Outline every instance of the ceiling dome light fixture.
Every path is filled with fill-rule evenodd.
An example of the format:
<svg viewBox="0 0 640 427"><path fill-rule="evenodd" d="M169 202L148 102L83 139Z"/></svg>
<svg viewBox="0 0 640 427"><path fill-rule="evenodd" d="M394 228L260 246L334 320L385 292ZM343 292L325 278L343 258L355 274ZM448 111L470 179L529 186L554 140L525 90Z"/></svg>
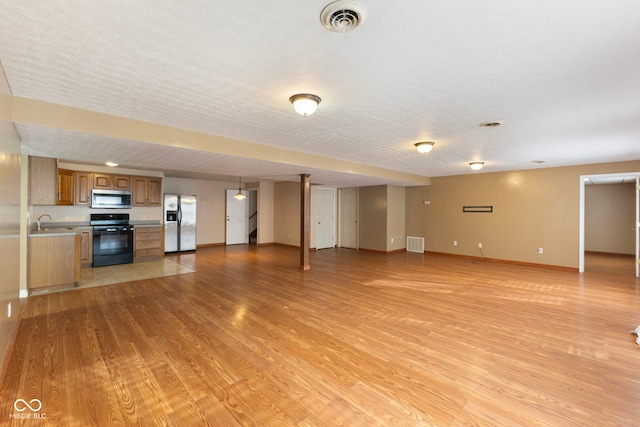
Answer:
<svg viewBox="0 0 640 427"><path fill-rule="evenodd" d="M239 200L243 200L247 197L246 196L242 191L241 184L241 177L239 177L239 185L238 194L237 192L234 196L235 199Z"/></svg>
<svg viewBox="0 0 640 427"><path fill-rule="evenodd" d="M419 153L427 153L431 151L435 143L433 142L419 142L414 144Z"/></svg>
<svg viewBox="0 0 640 427"><path fill-rule="evenodd" d="M484 164L484 162L472 162L468 165L474 170L479 170L483 168Z"/></svg>
<svg viewBox="0 0 640 427"><path fill-rule="evenodd" d="M107 166L112 167L117 167L119 164L115 162L109 161L107 161L106 164Z"/></svg>
<svg viewBox="0 0 640 427"><path fill-rule="evenodd" d="M296 94L289 98L290 102L293 104L294 108L300 115L307 116L313 114L316 110L318 105L321 101L321 98L315 95L311 94Z"/></svg>

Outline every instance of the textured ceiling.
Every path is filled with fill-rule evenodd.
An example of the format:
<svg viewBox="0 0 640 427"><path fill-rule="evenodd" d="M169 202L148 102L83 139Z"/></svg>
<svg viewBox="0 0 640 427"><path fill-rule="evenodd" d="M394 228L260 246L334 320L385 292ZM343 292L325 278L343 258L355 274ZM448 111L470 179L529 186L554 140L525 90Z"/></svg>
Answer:
<svg viewBox="0 0 640 427"><path fill-rule="evenodd" d="M313 183L342 187L388 183L411 186L417 182L378 174L355 173L279 162L276 149L289 150L428 177L474 173L466 165L472 161L485 161L485 172L632 160L640 159L640 1L567 0L405 1L362 0L369 19L351 33L333 33L323 27L319 18L326 0L264 2L255 0L175 2L171 1L0 0L3 19L0 26L0 61L14 96L273 147L273 161L198 149L168 145L16 121L24 153L61 158L73 162L100 163L111 159L126 167L164 171L169 176L238 176L270 180L295 179L298 174L309 173ZM316 113L306 118L296 114L287 98L298 92L313 93L323 98ZM412 144L424 140L436 142L432 153L419 155ZM502 121L502 127L480 128L484 121Z"/></svg>

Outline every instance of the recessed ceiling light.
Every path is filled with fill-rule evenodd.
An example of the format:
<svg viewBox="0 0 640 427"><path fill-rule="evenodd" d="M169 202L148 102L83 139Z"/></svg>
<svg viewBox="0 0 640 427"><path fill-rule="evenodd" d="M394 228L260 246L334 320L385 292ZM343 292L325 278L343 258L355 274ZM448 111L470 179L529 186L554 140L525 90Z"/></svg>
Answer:
<svg viewBox="0 0 640 427"><path fill-rule="evenodd" d="M532 163L539 164L545 163L547 161L545 160L535 160L533 161L532 162Z"/></svg>
<svg viewBox="0 0 640 427"><path fill-rule="evenodd" d="M468 165L474 170L479 170L483 168L484 164L484 162L472 162Z"/></svg>
<svg viewBox="0 0 640 427"><path fill-rule="evenodd" d="M501 126L504 123L500 121L490 121L488 122L483 122L478 125L481 127L488 128L492 128Z"/></svg>
<svg viewBox="0 0 640 427"><path fill-rule="evenodd" d="M107 161L106 164L107 166L112 167L116 167L120 164L111 161Z"/></svg>

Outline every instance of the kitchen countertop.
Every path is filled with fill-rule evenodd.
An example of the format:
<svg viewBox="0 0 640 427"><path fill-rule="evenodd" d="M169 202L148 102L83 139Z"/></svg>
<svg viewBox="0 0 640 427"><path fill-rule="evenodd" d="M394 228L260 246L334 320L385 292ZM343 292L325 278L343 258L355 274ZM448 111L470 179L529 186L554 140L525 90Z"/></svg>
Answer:
<svg viewBox="0 0 640 427"><path fill-rule="evenodd" d="M81 232L78 228L84 228L91 227L90 222L41 222L41 230L37 230L35 225L29 230L28 235L30 237L55 236L73 235L78 234ZM130 221L130 225L134 226L162 226L163 224L157 220L140 220L138 221Z"/></svg>
<svg viewBox="0 0 640 427"><path fill-rule="evenodd" d="M40 237L67 236L78 235L81 231L76 227L50 226L46 227L42 227L41 230L34 230L36 229L29 230L28 237Z"/></svg>
<svg viewBox="0 0 640 427"><path fill-rule="evenodd" d="M90 227L89 222L41 222L41 230L36 230L36 225L32 223L32 227L29 230L28 235L29 237L52 236L56 236L73 235L81 233L80 228Z"/></svg>
<svg viewBox="0 0 640 427"><path fill-rule="evenodd" d="M139 220L135 221L130 221L129 224L134 226L161 226L163 225L160 221L154 220L156 221L150 220Z"/></svg>

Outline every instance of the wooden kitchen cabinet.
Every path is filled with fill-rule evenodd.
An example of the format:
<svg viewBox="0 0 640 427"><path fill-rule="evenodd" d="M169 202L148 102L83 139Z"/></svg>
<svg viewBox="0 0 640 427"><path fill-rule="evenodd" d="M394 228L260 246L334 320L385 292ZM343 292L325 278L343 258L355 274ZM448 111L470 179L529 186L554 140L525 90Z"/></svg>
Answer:
<svg viewBox="0 0 640 427"><path fill-rule="evenodd" d="M162 198L162 179L158 178L149 178L147 187L149 204L151 206L162 206L163 199Z"/></svg>
<svg viewBox="0 0 640 427"><path fill-rule="evenodd" d="M29 204L34 205L57 205L58 183L57 159L31 156L29 158Z"/></svg>
<svg viewBox="0 0 640 427"><path fill-rule="evenodd" d="M161 224L157 226L136 226L135 229L134 262L147 260L164 256L164 228Z"/></svg>
<svg viewBox="0 0 640 427"><path fill-rule="evenodd" d="M132 179L133 206L162 206L162 178L151 177L133 176Z"/></svg>
<svg viewBox="0 0 640 427"><path fill-rule="evenodd" d="M80 262L82 267L91 267L93 262L92 258L93 244L93 231L92 227L82 227L78 229L80 233L81 237L80 248Z"/></svg>
<svg viewBox="0 0 640 427"><path fill-rule="evenodd" d="M97 189L119 190L123 190L127 191L131 190L131 177L127 176L95 173L93 175L93 183L92 188Z"/></svg>
<svg viewBox="0 0 640 427"><path fill-rule="evenodd" d="M80 234L69 234L67 235L37 236L28 238L28 272L27 281L29 292L55 289L65 287L73 287L80 279L80 250L81 238Z"/></svg>
<svg viewBox="0 0 640 427"><path fill-rule="evenodd" d="M71 170L62 169L58 169L57 174L57 205L65 205L70 206L74 205L74 172Z"/></svg>
<svg viewBox="0 0 640 427"><path fill-rule="evenodd" d="M93 178L93 173L79 171L75 173L75 205L90 206L91 200L91 193Z"/></svg>

